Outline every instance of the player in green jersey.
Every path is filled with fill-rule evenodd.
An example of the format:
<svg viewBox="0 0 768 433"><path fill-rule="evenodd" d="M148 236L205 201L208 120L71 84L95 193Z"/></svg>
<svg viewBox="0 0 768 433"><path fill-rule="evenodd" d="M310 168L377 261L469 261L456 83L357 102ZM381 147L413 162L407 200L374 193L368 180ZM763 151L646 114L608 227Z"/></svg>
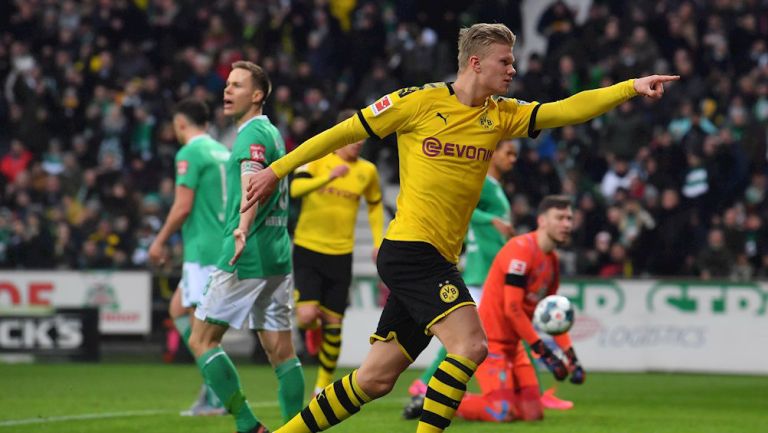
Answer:
<svg viewBox="0 0 768 433"><path fill-rule="evenodd" d="M302 409L304 393L304 376L291 341L292 293L290 238L287 231L288 205L287 179L259 206L241 214L240 210L250 178L285 154L284 143L277 129L262 112L264 103L272 88L266 73L258 66L246 60L233 63L224 92L224 114L234 118L238 127L238 134L226 167L227 202L224 238L220 255L204 293L202 302L195 313L196 319L190 343L206 382L215 392L235 419L238 432L264 433L266 429L253 413L243 392L238 374L232 362L219 344L228 327L240 328L247 319L251 328L258 331L259 337L278 378L278 394L282 415L286 421Z"/></svg>
<svg viewBox="0 0 768 433"><path fill-rule="evenodd" d="M204 287L219 255L219 247L224 226L224 164L229 157L228 149L205 133L209 117L209 109L204 102L191 98L179 102L173 109L173 124L177 139L184 145L176 154L176 186L173 204L165 222L148 251L150 261L156 264L163 264L167 258L166 242L181 226L183 243L183 260L182 277L170 303L169 313L184 343L188 345L191 332L191 315L201 300ZM227 412L214 393L204 385L198 399L188 411L182 412L182 415L222 415Z"/></svg>

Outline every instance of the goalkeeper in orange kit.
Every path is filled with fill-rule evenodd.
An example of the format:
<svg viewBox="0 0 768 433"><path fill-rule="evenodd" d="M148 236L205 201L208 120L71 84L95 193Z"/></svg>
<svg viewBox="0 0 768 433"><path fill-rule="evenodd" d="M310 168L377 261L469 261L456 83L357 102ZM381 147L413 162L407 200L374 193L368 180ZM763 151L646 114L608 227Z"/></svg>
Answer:
<svg viewBox="0 0 768 433"><path fill-rule="evenodd" d="M560 382L570 374L572 383L581 384L585 379L585 372L576 355L567 332L553 338L566 355L567 365L542 342L532 325L531 318L537 303L545 296L556 293L559 285L558 259L554 249L570 238L573 216L569 197L563 196L546 196L539 206L536 231L511 238L497 255L489 271L483 290L483 299L478 309L481 320L488 337L488 355L475 374L483 394L465 394L456 414L464 419L500 422L516 420L538 420L544 418L537 376L523 345L524 340Z"/></svg>

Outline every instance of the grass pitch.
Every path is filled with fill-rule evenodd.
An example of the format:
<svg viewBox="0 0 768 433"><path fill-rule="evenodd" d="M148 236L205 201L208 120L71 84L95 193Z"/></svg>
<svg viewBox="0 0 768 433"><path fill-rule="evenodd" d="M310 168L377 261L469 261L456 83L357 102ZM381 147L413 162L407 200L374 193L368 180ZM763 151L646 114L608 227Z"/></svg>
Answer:
<svg viewBox="0 0 768 433"><path fill-rule="evenodd" d="M231 417L179 417L179 411L187 408L196 395L201 380L194 365L124 364L64 364L0 365L0 433L53 432L145 432L160 433L233 432L235 427ZM455 420L447 432L460 433L505 432L524 433L652 433L757 433L768 432L768 377L676 374L625 374L589 373L586 385L559 384L558 395L575 401L575 409L566 412L547 411L545 421L537 423L492 424ZM360 413L330 430L337 433L386 433L415 431L416 422L402 420L399 413L407 399L406 388L419 371L407 371L392 394L364 407ZM273 429L281 424L276 398L277 383L270 368L237 362L244 388L257 416ZM312 387L316 367L306 367L307 391ZM546 385L553 383L547 375L543 375Z"/></svg>

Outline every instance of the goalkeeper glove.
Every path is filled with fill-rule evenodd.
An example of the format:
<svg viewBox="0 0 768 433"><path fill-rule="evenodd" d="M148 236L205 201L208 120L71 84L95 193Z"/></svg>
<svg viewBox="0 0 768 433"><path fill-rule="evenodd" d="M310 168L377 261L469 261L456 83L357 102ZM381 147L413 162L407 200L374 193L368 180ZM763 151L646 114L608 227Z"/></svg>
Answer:
<svg viewBox="0 0 768 433"><path fill-rule="evenodd" d="M564 363L544 344L542 340L538 340L530 346L532 350L538 354L540 358L558 381L564 380L568 376L568 371Z"/></svg>
<svg viewBox="0 0 768 433"><path fill-rule="evenodd" d="M570 382L574 384L581 384L585 382L586 374L577 357L573 348L571 346L565 353L568 359L570 372L571 371Z"/></svg>

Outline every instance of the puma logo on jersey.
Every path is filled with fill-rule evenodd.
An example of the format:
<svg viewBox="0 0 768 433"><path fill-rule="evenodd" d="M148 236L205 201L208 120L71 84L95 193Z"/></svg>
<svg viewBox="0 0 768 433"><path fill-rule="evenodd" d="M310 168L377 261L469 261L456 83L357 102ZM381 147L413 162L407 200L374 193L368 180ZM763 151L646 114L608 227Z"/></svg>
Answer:
<svg viewBox="0 0 768 433"><path fill-rule="evenodd" d="M439 112L437 112L436 115L439 118L443 120L445 125L447 125L447 117L449 116L446 116Z"/></svg>

